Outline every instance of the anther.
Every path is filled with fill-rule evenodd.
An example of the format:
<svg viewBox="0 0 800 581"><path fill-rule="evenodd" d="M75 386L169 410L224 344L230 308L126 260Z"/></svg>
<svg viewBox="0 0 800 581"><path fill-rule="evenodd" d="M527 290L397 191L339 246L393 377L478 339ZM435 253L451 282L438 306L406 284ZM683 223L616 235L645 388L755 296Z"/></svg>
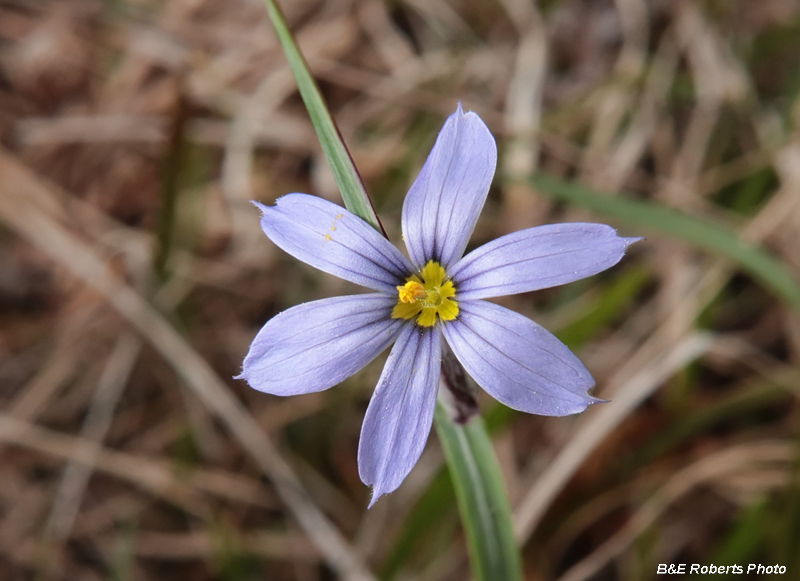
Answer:
<svg viewBox="0 0 800 581"><path fill-rule="evenodd" d="M400 302L409 304L413 303L417 300L426 297L427 294L422 284L415 281L408 281L405 285L396 287L398 291Z"/></svg>

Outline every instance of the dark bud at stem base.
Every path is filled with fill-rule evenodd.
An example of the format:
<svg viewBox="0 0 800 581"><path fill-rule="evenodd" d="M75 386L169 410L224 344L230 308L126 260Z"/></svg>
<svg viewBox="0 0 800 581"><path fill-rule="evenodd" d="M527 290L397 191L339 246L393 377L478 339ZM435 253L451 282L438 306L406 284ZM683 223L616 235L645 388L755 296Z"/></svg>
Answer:
<svg viewBox="0 0 800 581"><path fill-rule="evenodd" d="M464 425L473 417L479 415L479 409L477 401L477 390L468 377L464 369L447 344L443 343L440 389L439 393L441 401L453 422Z"/></svg>

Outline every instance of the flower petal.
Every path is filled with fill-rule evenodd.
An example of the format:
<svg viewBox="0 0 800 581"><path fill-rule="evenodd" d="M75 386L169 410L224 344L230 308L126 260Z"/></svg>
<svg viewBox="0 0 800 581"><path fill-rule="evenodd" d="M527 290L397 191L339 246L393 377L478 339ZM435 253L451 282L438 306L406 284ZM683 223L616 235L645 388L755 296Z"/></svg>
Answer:
<svg viewBox="0 0 800 581"><path fill-rule="evenodd" d="M372 506L381 495L394 491L402 482L416 463L424 448L431 426L434 412L441 365L441 334L439 326L423 329L410 323L404 327L391 352L370 403L362 426L358 456L359 473L363 483L373 486Z"/></svg>
<svg viewBox="0 0 800 581"><path fill-rule="evenodd" d="M396 294L395 286L403 282L413 269L407 259L384 237L365 222L345 209L324 199L304 194L289 194L278 199L275 206L270 207L254 202L263 212L261 223L262 229L274 243L293 256L319 269L344 279L375 290Z"/></svg>
<svg viewBox="0 0 800 581"><path fill-rule="evenodd" d="M495 297L531 291L563 284L591 276L612 266L621 260L627 247L642 238L623 238L618 236L613 228L602 224L580 223L568 223L535 227L503 236L476 249L463 258L449 273L456 284L457 296L459 300Z"/></svg>
<svg viewBox="0 0 800 581"><path fill-rule="evenodd" d="M472 112L464 113L459 103L457 111L448 118L427 160L405 199L402 220L404 239L411 259L420 270L429 260L437 260L447 269L461 257L471 235L484 204L496 168L497 152L495 140L479 116Z"/></svg>
<svg viewBox="0 0 800 581"><path fill-rule="evenodd" d="M394 341L404 321L389 318L395 299L381 294L367 294L324 299L299 305L285 311L272 318L257 334L244 361L242 374L236 378L246 379L250 386L264 392L283 396L322 391L342 381L361 369Z"/></svg>
<svg viewBox="0 0 800 581"><path fill-rule="evenodd" d="M564 344L542 327L525 317L503 307L482 301L460 301L461 311L457 320L442 325L444 335L457 358L477 383L497 400L514 409L540 415L561 416L584 411L588 405L601 401L588 395L587 390L594 386L594 380L579 360Z"/></svg>

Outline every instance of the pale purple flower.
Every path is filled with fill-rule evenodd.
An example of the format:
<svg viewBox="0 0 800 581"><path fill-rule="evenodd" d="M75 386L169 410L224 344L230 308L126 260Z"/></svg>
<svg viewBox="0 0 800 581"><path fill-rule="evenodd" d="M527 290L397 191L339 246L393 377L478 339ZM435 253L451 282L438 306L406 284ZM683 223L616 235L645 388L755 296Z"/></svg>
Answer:
<svg viewBox="0 0 800 581"><path fill-rule="evenodd" d="M635 238L620 238L612 228L602 224L574 223L541 226L502 236L462 257L487 195L496 168L497 144L477 114L459 108L448 118L421 172L404 201L401 226L410 261L370 225L336 204L305 194L287 194L271 207L257 204L263 213L261 226L268 237L289 254L321 270L378 292L326 299L299 305L275 316L258 333L243 364L242 377L255 389L282 396L324 391L354 374L394 343L367 410L361 432L358 457L360 478L373 488L373 500L397 488L416 463L428 438L436 403L444 338L461 364L478 385L507 406L530 413L559 416L576 413L599 401L586 393L595 382L576 356L558 339L530 319L483 299L552 287L593 275L617 263Z"/></svg>

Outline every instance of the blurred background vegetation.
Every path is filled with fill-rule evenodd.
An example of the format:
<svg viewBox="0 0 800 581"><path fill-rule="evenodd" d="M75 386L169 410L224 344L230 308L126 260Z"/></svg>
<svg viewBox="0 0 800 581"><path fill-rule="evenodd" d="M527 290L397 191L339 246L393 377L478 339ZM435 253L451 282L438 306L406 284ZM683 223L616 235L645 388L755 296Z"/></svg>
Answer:
<svg viewBox="0 0 800 581"><path fill-rule="evenodd" d="M0 0L0 578L59 580L323 580L336 578L443 581L469 579L468 561L450 482L435 435L404 486L366 512L369 490L358 480L356 453L361 421L384 358L329 392L286 399L267 396L233 379L257 329L278 312L300 302L357 291L356 287L298 263L274 247L261 232L251 198L267 203L290 191L340 199L260 0ZM512 413L487 397L482 403L506 477L528 580L654 579L658 563L779 564L800 580L800 466L798 462L800 363L800 4L795 0L289 0L282 5L342 131L390 237L398 243L401 204L443 121L459 100L486 120L500 146L499 172L471 244L537 224L565 221L611 222L624 236L645 235L617 268L563 287L498 300L547 326L577 352L597 380L596 395L612 401L573 418L548 418ZM557 179L585 186L563 196ZM549 179L518 180L539 171Z"/></svg>

